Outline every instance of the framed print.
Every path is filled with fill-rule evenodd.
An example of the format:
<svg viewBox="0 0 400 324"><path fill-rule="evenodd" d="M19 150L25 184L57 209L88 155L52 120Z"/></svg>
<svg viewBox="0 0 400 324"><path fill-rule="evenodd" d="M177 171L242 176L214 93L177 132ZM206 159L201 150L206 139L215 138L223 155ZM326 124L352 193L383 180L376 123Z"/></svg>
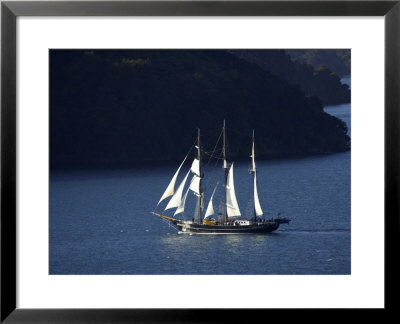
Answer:
<svg viewBox="0 0 400 324"><path fill-rule="evenodd" d="M248 316L267 316L271 310L318 309L362 309L391 310L395 306L391 295L397 282L392 261L398 243L399 83L399 1L109 1L3 1L1 8L1 88L1 187L1 320L7 322L194 322L198 321L231 322L240 312Z"/></svg>

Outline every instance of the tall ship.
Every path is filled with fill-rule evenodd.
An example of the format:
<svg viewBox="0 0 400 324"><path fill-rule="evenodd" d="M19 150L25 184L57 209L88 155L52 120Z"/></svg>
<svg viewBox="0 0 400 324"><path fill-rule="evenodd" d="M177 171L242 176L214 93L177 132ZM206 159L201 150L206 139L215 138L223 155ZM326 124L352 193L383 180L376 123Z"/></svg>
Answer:
<svg viewBox="0 0 400 324"><path fill-rule="evenodd" d="M222 138L222 151L223 189L221 207L218 213L215 212L213 199L219 183L217 183L212 192L206 209L204 212L204 204L205 196L203 186L204 175L203 168L203 152L201 147L200 128L198 131L196 142L182 162L175 173L153 212L153 214L167 221L175 227L179 233L200 234L243 234L270 233L278 229L281 224L288 224L291 219L281 217L279 212L276 218L265 218L259 199L257 187L257 172L255 160L255 139L253 130L251 149L251 164L249 170L250 175L253 177L253 211L251 216L246 218L242 217L235 191L234 178L234 162L227 162L225 120L224 120L221 134ZM196 206L193 217L187 220L184 215L186 199L190 191L196 196ZM178 176L193 147L195 148L195 156L190 168L176 190L175 187ZM156 212L161 203L171 196L163 212ZM176 209L172 216L165 215L166 211L171 209ZM190 174L192 175L190 182L186 185ZM184 193L185 185L188 187Z"/></svg>

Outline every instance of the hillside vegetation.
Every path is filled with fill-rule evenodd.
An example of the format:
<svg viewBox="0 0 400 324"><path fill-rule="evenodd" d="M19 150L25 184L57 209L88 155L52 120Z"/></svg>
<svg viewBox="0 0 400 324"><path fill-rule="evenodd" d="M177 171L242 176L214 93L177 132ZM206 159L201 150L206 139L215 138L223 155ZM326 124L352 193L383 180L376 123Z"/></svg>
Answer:
<svg viewBox="0 0 400 324"><path fill-rule="evenodd" d="M248 158L250 150L250 135L254 128L256 133L258 158L292 157L348 151L350 144L345 123L338 119L323 112L322 105L319 99L305 95L299 86L292 85L262 68L224 50L50 50L50 163L53 168L129 165L133 163L147 161L170 161L181 160L193 143L197 134L197 127L201 128L204 150L212 150L220 133L223 119L226 118L228 141L228 156L232 159Z"/></svg>

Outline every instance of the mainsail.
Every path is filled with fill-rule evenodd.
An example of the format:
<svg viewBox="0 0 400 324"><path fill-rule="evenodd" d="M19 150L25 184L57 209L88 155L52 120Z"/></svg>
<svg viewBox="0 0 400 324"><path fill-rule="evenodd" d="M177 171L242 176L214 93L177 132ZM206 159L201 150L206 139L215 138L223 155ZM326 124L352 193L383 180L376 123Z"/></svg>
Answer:
<svg viewBox="0 0 400 324"><path fill-rule="evenodd" d="M236 217L241 216L241 215L236 197L235 192L234 184L233 171L233 162L230 167L227 179L226 190L226 208L227 216L230 217Z"/></svg>
<svg viewBox="0 0 400 324"><path fill-rule="evenodd" d="M161 198L158 203L157 206L161 203L160 202L169 197L173 195L174 195L174 190L176 181L181 168L183 165L187 157L187 155L177 170L169 184Z"/></svg>
<svg viewBox="0 0 400 324"><path fill-rule="evenodd" d="M257 216L261 217L263 214L259 200L257 188L257 184L256 171L254 174L254 204L255 212L256 216Z"/></svg>
<svg viewBox="0 0 400 324"><path fill-rule="evenodd" d="M179 207L181 203L182 199L182 195L184 187L185 184L190 172L190 170L189 170L184 179L179 186L177 190L173 195L165 209L166 210L172 208Z"/></svg>
<svg viewBox="0 0 400 324"><path fill-rule="evenodd" d="M255 215L261 217L263 214L258 195L257 184L256 170L255 157L255 150L254 131L253 129L252 146L252 152L251 156L252 160L252 166L249 172L253 174L254 182L254 207Z"/></svg>
<svg viewBox="0 0 400 324"><path fill-rule="evenodd" d="M217 183L214 189L212 194L208 205L206 211L204 218L208 218L207 217L212 215L216 212L214 212L213 203L213 197L217 188L218 184L219 183Z"/></svg>

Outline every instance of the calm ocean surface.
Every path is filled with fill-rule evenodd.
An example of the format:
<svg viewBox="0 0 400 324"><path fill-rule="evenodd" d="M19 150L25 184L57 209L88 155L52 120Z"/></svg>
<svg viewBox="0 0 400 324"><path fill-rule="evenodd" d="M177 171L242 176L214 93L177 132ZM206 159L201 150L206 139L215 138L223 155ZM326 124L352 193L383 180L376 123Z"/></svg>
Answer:
<svg viewBox="0 0 400 324"><path fill-rule="evenodd" d="M151 214L178 166L140 167L128 170L109 171L77 171L52 173L50 181L50 274L351 274L350 254L351 232L350 205L350 152L326 156L270 161L258 161L258 184L260 200L266 217L275 217L278 212L282 212L282 216L292 219L290 225L283 225L274 233L267 235L197 235L179 234L162 220ZM235 188L243 216L251 213L252 179L248 172L248 163L235 163ZM206 166L206 205L217 180L223 180L220 167ZM325 111L342 119L347 123L350 131L350 104L331 107L325 107ZM194 198L189 195L187 202L187 218L192 218L194 207ZM218 202L220 194L218 189L214 201ZM167 200L159 205L165 206ZM183 171L179 179L185 175Z"/></svg>

